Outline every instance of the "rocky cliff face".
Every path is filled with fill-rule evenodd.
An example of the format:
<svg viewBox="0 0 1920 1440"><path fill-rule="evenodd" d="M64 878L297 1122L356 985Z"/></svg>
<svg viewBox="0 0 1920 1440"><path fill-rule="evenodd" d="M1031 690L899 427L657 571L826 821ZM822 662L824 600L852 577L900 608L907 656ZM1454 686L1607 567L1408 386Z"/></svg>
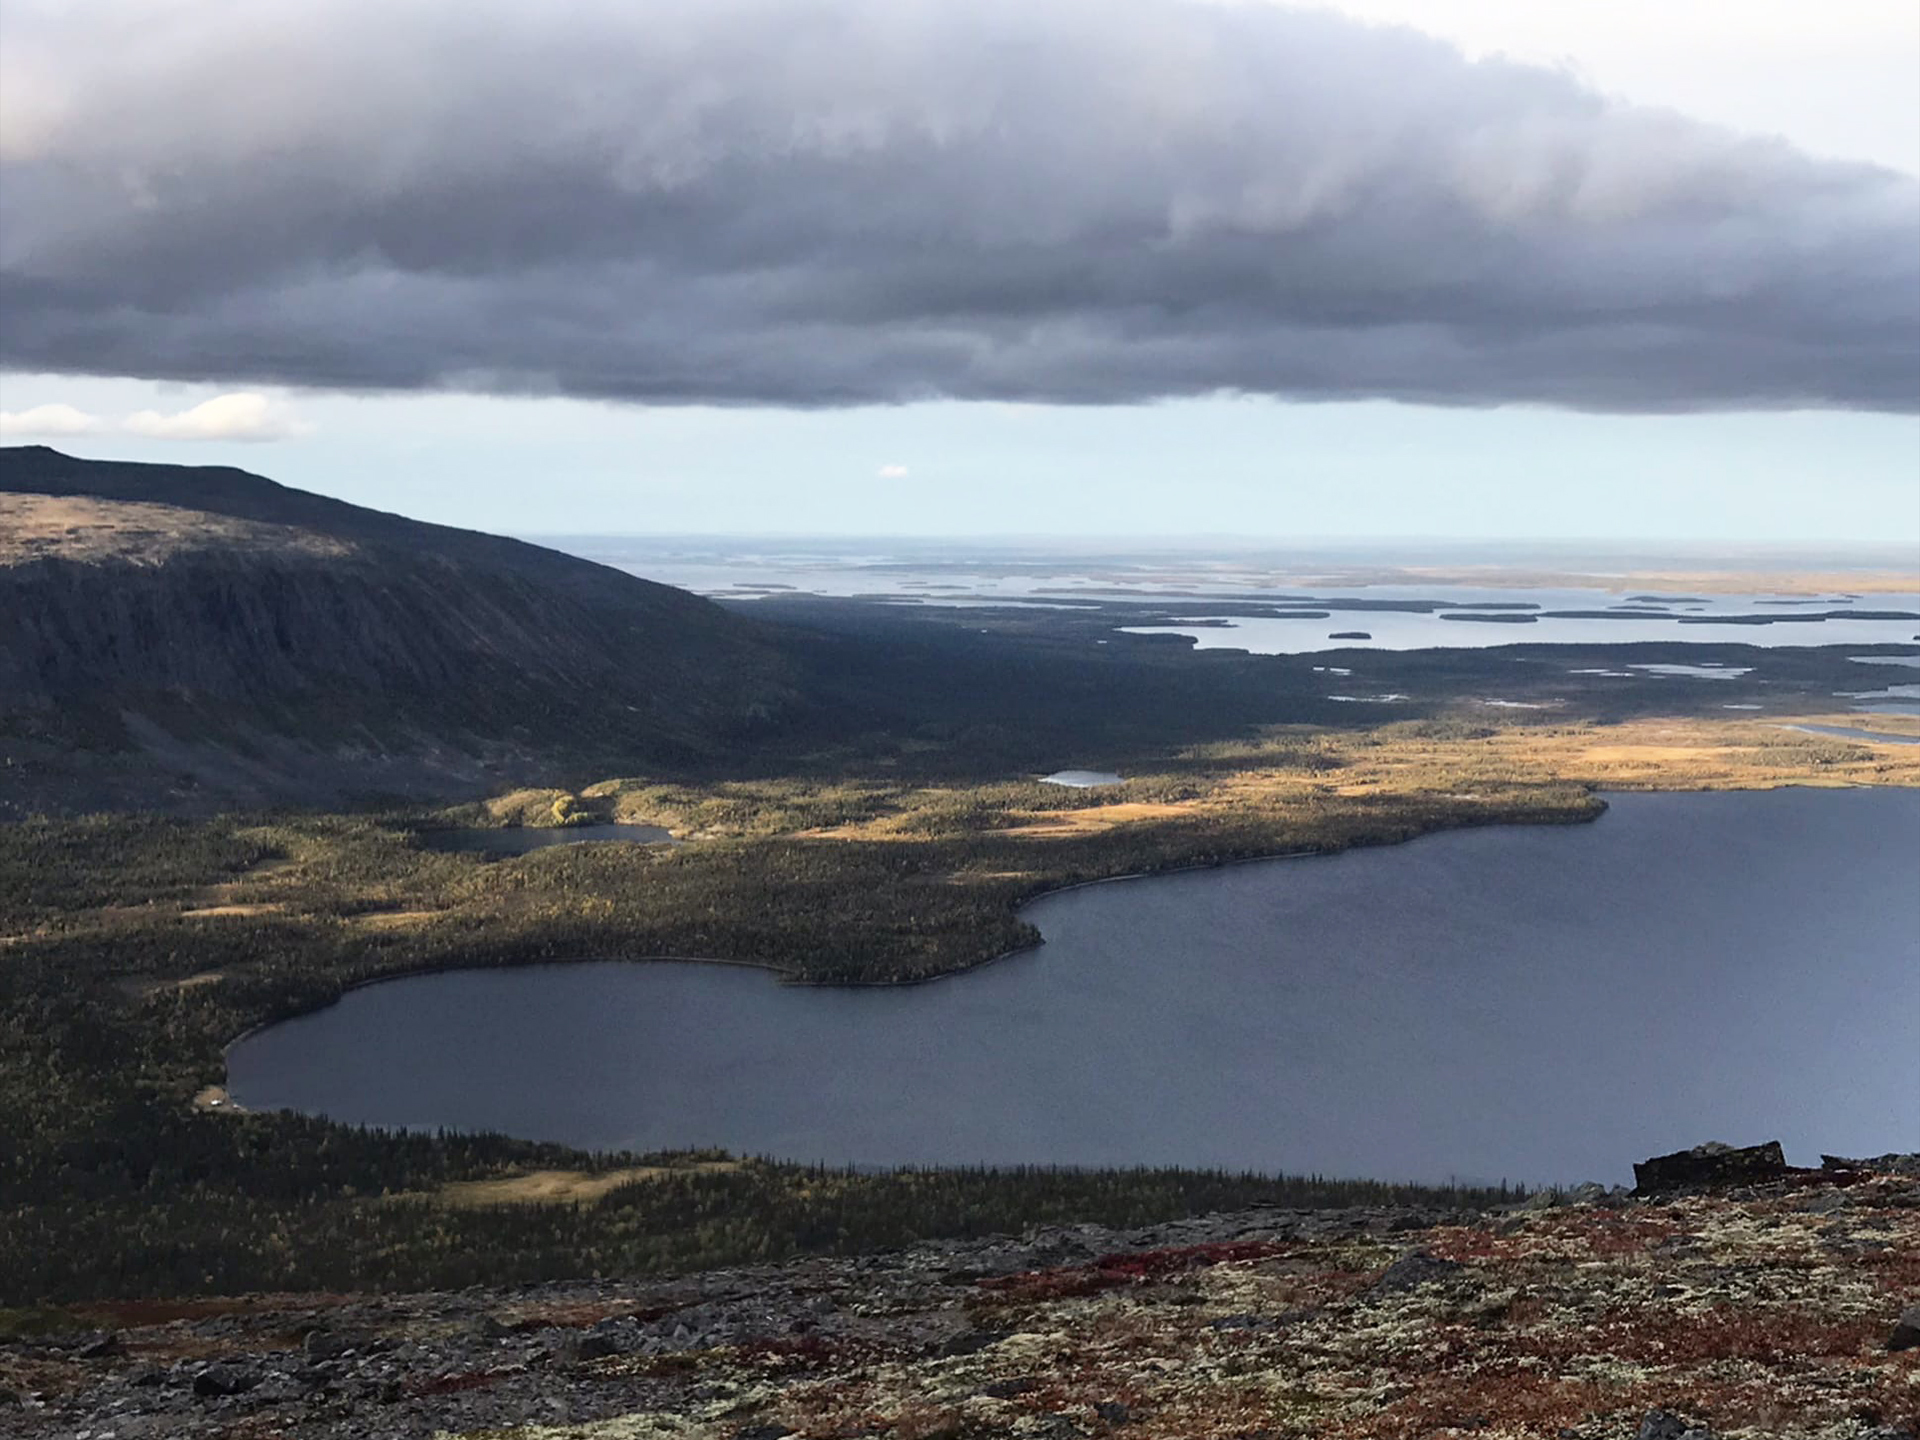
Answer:
<svg viewBox="0 0 1920 1440"><path fill-rule="evenodd" d="M352 774L329 775L338 758L387 788L413 771L424 784L576 753L644 758L697 754L777 723L797 704L786 665L771 634L691 594L524 543L413 522L287 489L243 472L84 462L37 446L0 450L0 728L15 792L110 776L104 754L157 756L203 788L241 798L306 798L313 789L351 789Z"/></svg>

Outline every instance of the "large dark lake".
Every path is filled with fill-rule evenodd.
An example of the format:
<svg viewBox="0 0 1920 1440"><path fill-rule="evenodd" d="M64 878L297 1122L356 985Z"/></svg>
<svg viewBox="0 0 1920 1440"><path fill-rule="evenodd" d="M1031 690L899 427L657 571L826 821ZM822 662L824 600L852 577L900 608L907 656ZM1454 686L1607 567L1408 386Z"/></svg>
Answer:
<svg viewBox="0 0 1920 1440"><path fill-rule="evenodd" d="M1633 1159L1703 1141L1783 1139L1791 1159L1920 1147L1920 791L1791 791L1618 797L1595 825L1453 831L1397 846L1083 888L1040 900L1025 912L1047 937L1041 949L930 986L837 990L785 987L758 970L674 963L595 963L430 975L361 989L331 1008L249 1036L229 1054L229 1090L249 1108L289 1107L365 1124L492 1129L587 1147L708 1147L835 1163L1169 1163L1421 1179L1623 1180Z"/></svg>

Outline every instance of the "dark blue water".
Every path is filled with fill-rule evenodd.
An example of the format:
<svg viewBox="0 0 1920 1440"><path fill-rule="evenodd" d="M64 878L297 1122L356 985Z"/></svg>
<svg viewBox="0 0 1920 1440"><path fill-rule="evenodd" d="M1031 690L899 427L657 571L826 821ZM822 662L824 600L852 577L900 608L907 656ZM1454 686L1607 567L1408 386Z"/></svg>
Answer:
<svg viewBox="0 0 1920 1440"><path fill-rule="evenodd" d="M1791 1158L1920 1147L1920 791L1789 791L1619 797L1595 825L1470 829L1383 848L1092 887L1046 898L1026 911L1048 938L1041 949L931 986L843 990L785 987L756 970L682 964L593 964L440 974L375 986L234 1046L228 1085L242 1105L295 1108L368 1124L489 1128L592 1147L704 1146L829 1162L1174 1163L1406 1178L1627 1179L1631 1160L1705 1140L1784 1140Z"/></svg>

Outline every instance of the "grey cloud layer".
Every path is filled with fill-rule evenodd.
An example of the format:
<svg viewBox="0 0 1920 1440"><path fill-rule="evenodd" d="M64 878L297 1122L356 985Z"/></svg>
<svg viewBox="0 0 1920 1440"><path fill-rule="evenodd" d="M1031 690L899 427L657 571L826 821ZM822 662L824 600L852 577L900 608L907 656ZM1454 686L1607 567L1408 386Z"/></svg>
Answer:
<svg viewBox="0 0 1920 1440"><path fill-rule="evenodd" d="M1312 12L1154 0L548 0L326 0L8 2L0 68L0 362L21 369L387 389L439 386L642 400L837 405L931 396L1113 403L1215 391L1652 411L1805 405L1910 410L1920 403L1920 181L1605 101L1561 74L1499 62L1470 63L1437 41Z"/></svg>

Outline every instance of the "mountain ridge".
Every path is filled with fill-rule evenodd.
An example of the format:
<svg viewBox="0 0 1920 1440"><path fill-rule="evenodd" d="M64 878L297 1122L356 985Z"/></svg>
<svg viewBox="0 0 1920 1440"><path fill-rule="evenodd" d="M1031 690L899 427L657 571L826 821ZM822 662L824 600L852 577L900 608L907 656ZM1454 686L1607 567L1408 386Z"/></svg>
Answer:
<svg viewBox="0 0 1920 1440"><path fill-rule="evenodd" d="M0 735L10 743L0 791L59 795L58 777L113 772L112 758L159 760L188 790L242 802L323 799L369 791L468 790L491 774L511 779L581 755L635 760L697 757L778 725L804 706L774 628L728 613L702 597L522 541L420 522L294 489L239 469L90 461L38 446L0 448ZM112 787L71 787L83 803L113 804Z"/></svg>

